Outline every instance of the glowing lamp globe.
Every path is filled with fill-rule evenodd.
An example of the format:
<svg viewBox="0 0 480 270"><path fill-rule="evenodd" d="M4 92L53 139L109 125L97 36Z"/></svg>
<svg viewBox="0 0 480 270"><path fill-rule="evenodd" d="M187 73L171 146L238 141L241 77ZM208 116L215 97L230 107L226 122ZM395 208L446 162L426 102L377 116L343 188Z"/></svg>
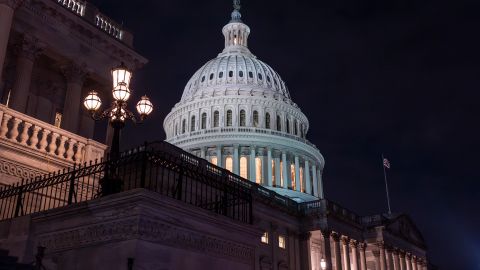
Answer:
<svg viewBox="0 0 480 270"><path fill-rule="evenodd" d="M147 96L142 96L136 107L139 114L143 116L146 116L150 114L153 110L153 105Z"/></svg>
<svg viewBox="0 0 480 270"><path fill-rule="evenodd" d="M95 91L90 91L84 100L84 105L86 109L90 111L94 111L98 110L101 106L101 100L99 97L97 92Z"/></svg>
<svg viewBox="0 0 480 270"><path fill-rule="evenodd" d="M124 102L128 100L131 94L130 89L125 86L121 84L118 85L113 89L112 94L113 92L113 96L116 101L122 101Z"/></svg>
<svg viewBox="0 0 480 270"><path fill-rule="evenodd" d="M322 258L320 262L320 266L322 270L326 270L327 266L326 262L324 258Z"/></svg>
<svg viewBox="0 0 480 270"><path fill-rule="evenodd" d="M121 63L121 65L113 69L112 70L113 92L113 96L116 101L127 101L130 96L131 92L130 91L130 83L132 75L132 72L123 64L125 63Z"/></svg>

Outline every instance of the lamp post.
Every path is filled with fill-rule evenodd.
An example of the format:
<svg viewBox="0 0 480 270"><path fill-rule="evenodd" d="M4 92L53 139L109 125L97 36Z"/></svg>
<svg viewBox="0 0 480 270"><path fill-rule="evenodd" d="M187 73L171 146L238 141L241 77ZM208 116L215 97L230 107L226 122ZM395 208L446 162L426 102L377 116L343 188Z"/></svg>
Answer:
<svg viewBox="0 0 480 270"><path fill-rule="evenodd" d="M101 112L98 112L102 104L101 100L96 91L90 91L84 100L84 106L90 113L92 118L97 121L103 119L109 119L111 125L114 131L110 152L111 159L115 159L119 158L119 154L120 130L125 126L125 122L127 119L131 120L135 123L141 123L153 110L153 105L147 96L142 96L136 107L137 111L140 116L137 118L132 112L127 109L127 102L131 94L130 83L132 76L132 72L122 63L121 65L111 70L112 75L113 87L112 93L114 101L112 103L111 107Z"/></svg>
<svg viewBox="0 0 480 270"><path fill-rule="evenodd" d="M114 100L109 108L99 112L102 102L96 91L90 91L84 100L84 106L90 113L92 118L96 121L107 118L114 131L110 152L110 160L114 162L107 163L104 177L101 181L102 191L102 195L108 195L113 193L120 192L122 183L116 176L116 169L115 162L120 156L119 146L120 142L120 131L125 125L125 120L131 120L135 123L141 123L153 110L153 105L147 96L142 96L136 107L139 117L136 117L132 112L127 109L127 102L131 94L130 85L132 74L130 70L123 64L111 70L113 83L112 95Z"/></svg>

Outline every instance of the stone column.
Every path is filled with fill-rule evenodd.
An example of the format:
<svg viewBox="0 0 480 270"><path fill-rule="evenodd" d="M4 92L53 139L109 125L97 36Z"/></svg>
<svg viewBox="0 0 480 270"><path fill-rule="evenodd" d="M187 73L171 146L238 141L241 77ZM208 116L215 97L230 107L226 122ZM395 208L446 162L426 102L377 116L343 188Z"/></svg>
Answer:
<svg viewBox="0 0 480 270"><path fill-rule="evenodd" d="M79 116L81 115L82 97L82 89L86 75L87 75L84 66L80 66L74 63L71 63L61 68L66 79L67 85L66 93L65 98L63 110L63 117L61 125L62 128L71 132L76 133L78 132L79 122Z"/></svg>
<svg viewBox="0 0 480 270"><path fill-rule="evenodd" d="M288 180L289 178L287 172L287 156L286 152L282 152L282 168L283 182L283 186L286 190L288 187Z"/></svg>
<svg viewBox="0 0 480 270"><path fill-rule="evenodd" d="M313 190L314 196L319 197L318 192L318 186L317 173L316 166L314 163L312 166L312 176L313 186Z"/></svg>
<svg viewBox="0 0 480 270"><path fill-rule="evenodd" d="M240 173L240 166L239 145L237 144L234 145L233 160L233 173L239 175Z"/></svg>
<svg viewBox="0 0 480 270"><path fill-rule="evenodd" d="M343 265L343 269L345 270L349 270L351 269L350 265L349 246L349 241L347 237L343 237L341 238L342 248Z"/></svg>
<svg viewBox="0 0 480 270"><path fill-rule="evenodd" d="M11 96L10 103L12 108L22 113L26 112L27 101L29 96L32 73L35 59L39 55L41 51L39 46L39 42L35 38L28 36L23 36L22 43L17 46L18 55L16 69L16 75L13 90Z"/></svg>
<svg viewBox="0 0 480 270"><path fill-rule="evenodd" d="M386 270L387 268L386 260L385 247L383 243L378 243L378 246L380 250L380 269L382 270Z"/></svg>
<svg viewBox="0 0 480 270"><path fill-rule="evenodd" d="M335 270L342 270L342 262L340 246L340 239L338 235L334 233L332 235L333 245L334 243L335 263Z"/></svg>
<svg viewBox="0 0 480 270"><path fill-rule="evenodd" d="M272 152L271 148L267 148L267 184L268 186L272 186Z"/></svg>
<svg viewBox="0 0 480 270"><path fill-rule="evenodd" d="M223 168L223 164L222 159L223 159L222 152L222 145L217 145L216 149L217 165L218 166Z"/></svg>
<svg viewBox="0 0 480 270"><path fill-rule="evenodd" d="M413 270L417 270L416 263L416 256L413 256L412 254L411 261L411 269Z"/></svg>
<svg viewBox="0 0 480 270"><path fill-rule="evenodd" d="M278 157L276 157L274 158L275 162L275 185L277 186L281 186L281 179L280 177L282 168L280 166L280 158Z"/></svg>
<svg viewBox="0 0 480 270"><path fill-rule="evenodd" d="M14 10L19 6L22 1L18 0L0 0L0 85L3 80L2 76L3 72L3 68L6 56L6 54L9 38L12 23L14 14Z"/></svg>
<svg viewBox="0 0 480 270"><path fill-rule="evenodd" d="M311 194L311 187L310 174L310 170L309 161L307 160L305 160L304 174L305 182L305 187L306 193Z"/></svg>
<svg viewBox="0 0 480 270"><path fill-rule="evenodd" d="M393 262L394 270L400 270L399 252L397 249L396 249L394 249L393 252Z"/></svg>
<svg viewBox="0 0 480 270"><path fill-rule="evenodd" d="M295 173L295 190L297 191L301 191L301 185L300 172L299 157L297 156L294 157Z"/></svg>
<svg viewBox="0 0 480 270"><path fill-rule="evenodd" d="M366 243L361 243L359 244L360 254L360 269L363 270L367 270L366 261L366 255L365 253L367 245Z"/></svg>
<svg viewBox="0 0 480 270"><path fill-rule="evenodd" d="M390 270L394 270L393 259L392 254L392 250L391 248L387 248L386 251L386 255L387 269Z"/></svg>
<svg viewBox="0 0 480 270"><path fill-rule="evenodd" d="M324 250L323 259L324 257L327 267L327 269L333 269L332 260L331 247L330 243L331 237L331 231L325 230L323 231L321 231L322 237L323 235Z"/></svg>
<svg viewBox="0 0 480 270"><path fill-rule="evenodd" d="M401 270L406 270L406 262L405 253L404 251L400 251L399 253L400 269Z"/></svg>
<svg viewBox="0 0 480 270"><path fill-rule="evenodd" d="M406 270L412 270L411 261L411 254L407 253L405 257L406 261L405 259L406 266Z"/></svg>
<svg viewBox="0 0 480 270"><path fill-rule="evenodd" d="M318 197L322 199L324 198L323 182L322 179L322 173L319 169L317 172L318 181L318 185L317 183L318 187L319 191L318 190L319 195Z"/></svg>
<svg viewBox="0 0 480 270"><path fill-rule="evenodd" d="M351 259L352 265L352 270L359 270L358 265L357 247L357 242L353 240L350 240Z"/></svg>
<svg viewBox="0 0 480 270"><path fill-rule="evenodd" d="M310 242L311 234L310 232L306 232L299 235L299 239L300 251L299 249L300 265L301 269L309 269L310 265L311 265Z"/></svg>
<svg viewBox="0 0 480 270"><path fill-rule="evenodd" d="M250 161L249 159L250 167L249 165L250 169L249 180L253 182L256 182L256 164L255 160L256 156L255 151L255 146L251 146L250 149Z"/></svg>

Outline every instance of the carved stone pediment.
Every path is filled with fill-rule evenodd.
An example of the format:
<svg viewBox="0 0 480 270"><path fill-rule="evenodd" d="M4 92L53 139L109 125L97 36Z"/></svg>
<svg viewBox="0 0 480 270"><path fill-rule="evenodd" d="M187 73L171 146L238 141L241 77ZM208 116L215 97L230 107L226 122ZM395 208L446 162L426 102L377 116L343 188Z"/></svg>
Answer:
<svg viewBox="0 0 480 270"><path fill-rule="evenodd" d="M390 220L390 221L386 227L386 229L393 234L401 237L410 241L421 245L425 245L424 239L419 230L413 222L409 216L405 215L401 215L394 218Z"/></svg>

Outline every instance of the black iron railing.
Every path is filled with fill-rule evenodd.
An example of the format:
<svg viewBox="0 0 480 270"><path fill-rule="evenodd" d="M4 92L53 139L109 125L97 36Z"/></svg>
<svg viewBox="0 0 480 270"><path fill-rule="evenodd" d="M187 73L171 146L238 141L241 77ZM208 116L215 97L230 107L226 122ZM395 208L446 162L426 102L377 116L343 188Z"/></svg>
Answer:
<svg viewBox="0 0 480 270"><path fill-rule="evenodd" d="M243 222L250 223L252 219L252 199L251 184L243 179L167 143L159 142L145 145L124 153L119 159L113 160L108 159L75 166L66 170L41 177L22 181L14 185L0 188L0 220L12 218L91 200L105 194L107 188L111 191L120 192L140 188L144 188L184 202Z"/></svg>

